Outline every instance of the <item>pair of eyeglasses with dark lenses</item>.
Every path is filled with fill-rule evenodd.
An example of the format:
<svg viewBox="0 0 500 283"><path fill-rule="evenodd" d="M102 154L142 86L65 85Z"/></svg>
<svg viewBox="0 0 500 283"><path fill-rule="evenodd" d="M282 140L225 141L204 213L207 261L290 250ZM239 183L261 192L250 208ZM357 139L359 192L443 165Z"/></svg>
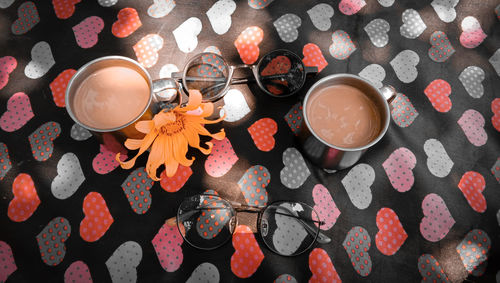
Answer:
<svg viewBox="0 0 500 283"><path fill-rule="evenodd" d="M200 53L189 60L182 73L178 72L172 73L172 78L182 83L182 88L186 93L190 90L197 90L201 92L204 102L217 100L224 96L228 90L230 85L256 82L260 89L267 94L276 97L286 97L294 95L301 89L305 82L307 74L313 74L318 72L317 67L307 67L297 55L291 51L280 49L271 52L263 56L256 65L240 65L230 66L226 62L220 55L213 53ZM253 72L253 77L245 78L233 78L235 69L248 68Z"/></svg>
<svg viewBox="0 0 500 283"><path fill-rule="evenodd" d="M264 207L248 206L226 200L216 195L204 194L187 197L179 206L176 219L177 225L182 236L187 243L196 248L206 250L212 250L220 247L230 240L238 224L237 212L258 213L257 227L264 243L275 253L285 256L296 256L308 250L316 242L323 244L329 243L332 239L320 232L320 228L324 223L312 207L302 202L282 201L273 203Z"/></svg>

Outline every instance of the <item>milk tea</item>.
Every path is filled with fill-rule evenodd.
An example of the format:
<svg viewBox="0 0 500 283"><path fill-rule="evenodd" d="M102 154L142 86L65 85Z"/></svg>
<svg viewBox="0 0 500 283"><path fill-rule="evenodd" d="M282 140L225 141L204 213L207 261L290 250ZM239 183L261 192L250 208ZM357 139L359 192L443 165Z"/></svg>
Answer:
<svg viewBox="0 0 500 283"><path fill-rule="evenodd" d="M147 80L138 72L130 68L122 66L111 66L95 71L83 80L76 91L73 101L72 109L77 119L83 124L90 127L100 129L113 129L123 126L137 118L144 110L149 102L150 92L150 88Z"/></svg>
<svg viewBox="0 0 500 283"><path fill-rule="evenodd" d="M309 98L306 108L307 118L314 133L326 142L337 147L350 148L356 148L366 145L378 136L381 130L381 119L380 114L374 102L365 94L355 87L343 84L338 84L325 87L314 92Z"/></svg>

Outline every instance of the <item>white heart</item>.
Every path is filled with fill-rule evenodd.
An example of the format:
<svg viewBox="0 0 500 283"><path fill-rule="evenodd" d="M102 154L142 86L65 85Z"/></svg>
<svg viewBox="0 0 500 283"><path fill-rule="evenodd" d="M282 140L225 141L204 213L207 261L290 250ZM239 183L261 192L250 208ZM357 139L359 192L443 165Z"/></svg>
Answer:
<svg viewBox="0 0 500 283"><path fill-rule="evenodd" d="M378 0L379 4L385 7L389 7L393 5L395 1L396 0Z"/></svg>
<svg viewBox="0 0 500 283"><path fill-rule="evenodd" d="M167 64L161 67L163 68L160 69L159 76L161 78L171 78L172 73L177 72L179 72L179 70L177 66L173 64Z"/></svg>
<svg viewBox="0 0 500 283"><path fill-rule="evenodd" d="M211 263L207 262L205 262L196 267L195 269L191 275L186 282L187 283L218 283L220 279L220 275L218 270L216 266Z"/></svg>
<svg viewBox="0 0 500 283"><path fill-rule="evenodd" d="M117 0L98 0L98 2L101 6L106 7L110 7L114 5L119 1Z"/></svg>
<svg viewBox="0 0 500 283"><path fill-rule="evenodd" d="M49 70L55 63L49 44L45 41L41 41L34 45L31 51L31 55L32 59L25 68L25 75L30 78L37 79L41 77L46 74Z"/></svg>
<svg viewBox="0 0 500 283"><path fill-rule="evenodd" d="M165 16L169 14L173 9L176 5L176 4L174 0L154 0L154 4L153 4L149 7L147 11L148 15L154 18L160 18Z"/></svg>
<svg viewBox="0 0 500 283"><path fill-rule="evenodd" d="M428 139L424 144L424 150L428 158L427 161L427 165L429 170L434 176L442 178L447 176L450 172L454 164L454 163L450 158L447 153L444 147L440 141L435 139Z"/></svg>
<svg viewBox="0 0 500 283"><path fill-rule="evenodd" d="M191 17L184 22L173 31L173 34L180 50L185 53L188 53L192 51L197 47L198 43L197 35L201 32L202 28L202 23L199 19L195 17Z"/></svg>
<svg viewBox="0 0 500 283"><path fill-rule="evenodd" d="M280 172L280 177L282 184L291 189L297 189L304 184L304 183L310 175L311 173L307 166L303 157L299 151L295 147L291 147L286 149L283 153L282 159L285 166Z"/></svg>
<svg viewBox="0 0 500 283"><path fill-rule="evenodd" d="M382 19L374 19L364 27L364 29L368 35L372 43L377 47L382 47L386 45L389 41L388 31L390 30L390 26L388 22Z"/></svg>
<svg viewBox="0 0 500 283"><path fill-rule="evenodd" d="M85 181L85 177L77 157L74 153L69 152L63 155L57 165L57 171L58 175L54 178L51 185L51 189L52 193L56 198L61 199L66 199L73 195L77 191L81 184Z"/></svg>
<svg viewBox="0 0 500 283"><path fill-rule="evenodd" d="M458 4L459 0L433 0L431 4L438 16L441 20L447 23L452 22L456 17L456 10L453 8Z"/></svg>
<svg viewBox="0 0 500 283"><path fill-rule="evenodd" d="M498 76L500 76L500 48L495 51L495 52L489 59L490 64L493 66Z"/></svg>
<svg viewBox="0 0 500 283"><path fill-rule="evenodd" d="M72 126L70 136L75 140L79 141L83 141L86 140L92 136L92 134L86 129L76 123Z"/></svg>
<svg viewBox="0 0 500 283"><path fill-rule="evenodd" d="M0 0L0 8L4 9L9 7L15 0Z"/></svg>
<svg viewBox="0 0 500 283"><path fill-rule="evenodd" d="M359 73L359 77L360 76L368 80L372 83L378 88L380 88L383 86L382 81L385 79L386 73L383 67L377 64L371 64L367 66Z"/></svg>
<svg viewBox="0 0 500 283"><path fill-rule="evenodd" d="M223 121L231 122L235 122L241 119L247 115L251 111L247 103L243 94L239 90L235 89L230 89L224 97L224 105L220 112L221 117L225 113L226 115Z"/></svg>
<svg viewBox="0 0 500 283"><path fill-rule="evenodd" d="M142 259L142 254L143 254L141 246L137 243L133 241L128 241L119 246L113 253L109 259L105 263L111 276L112 282L129 283L127 282L134 283L137 281L137 267L140 263Z"/></svg>
<svg viewBox="0 0 500 283"><path fill-rule="evenodd" d="M463 70L459 76L459 79L471 97L475 98L479 98L483 96L484 92L484 88L482 82L485 78L485 73L480 67L474 66L469 66Z"/></svg>
<svg viewBox="0 0 500 283"><path fill-rule="evenodd" d="M402 17L403 24L400 28L401 35L405 37L410 39L414 39L421 35L427 27L423 21L420 15L416 10L412 9L408 9L403 12Z"/></svg>
<svg viewBox="0 0 500 283"><path fill-rule="evenodd" d="M411 50L404 50L399 53L390 63L394 70L399 80L405 83L409 83L414 81L418 75L418 70L415 68L418 64L420 59L417 53Z"/></svg>
<svg viewBox="0 0 500 283"><path fill-rule="evenodd" d="M218 0L206 13L208 18L215 32L220 35L227 32L231 26L231 16L236 8L236 3L232 0Z"/></svg>
<svg viewBox="0 0 500 283"><path fill-rule="evenodd" d="M332 18L334 14L334 10L333 7L325 3L320 3L315 6L307 11L312 22L315 27L319 30L323 31L327 31L331 26L331 22L330 18Z"/></svg>
<svg viewBox="0 0 500 283"><path fill-rule="evenodd" d="M297 28L301 26L301 18L294 14L290 13L282 16L273 22L276 29L280 38L285 42L289 43L295 41L298 37L299 33Z"/></svg>
<svg viewBox="0 0 500 283"><path fill-rule="evenodd" d="M367 164L361 163L352 168L345 177L341 181L344 186L349 197L354 206L360 209L366 209L370 204L372 200L372 195L370 187L373 183L375 179L375 171L371 166Z"/></svg>
<svg viewBox="0 0 500 283"><path fill-rule="evenodd" d="M296 219L292 217L275 213L275 222L277 227L273 235L273 244L275 249L279 252L284 255L290 255L296 252L301 245L308 233L300 222ZM287 209L276 209L277 212L281 212L283 214L290 214L290 212L297 215L293 209L297 207L289 203L284 203L279 206Z"/></svg>

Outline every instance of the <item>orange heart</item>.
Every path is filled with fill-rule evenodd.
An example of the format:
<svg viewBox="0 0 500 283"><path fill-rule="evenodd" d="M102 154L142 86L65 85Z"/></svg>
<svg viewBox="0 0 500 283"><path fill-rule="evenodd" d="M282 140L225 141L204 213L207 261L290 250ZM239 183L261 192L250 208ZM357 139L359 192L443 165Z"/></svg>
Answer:
<svg viewBox="0 0 500 283"><path fill-rule="evenodd" d="M144 37L137 43L133 47L139 63L147 68L151 67L155 65L159 58L158 52L163 46L163 38L156 34L149 34Z"/></svg>
<svg viewBox="0 0 500 283"><path fill-rule="evenodd" d="M309 43L304 46L303 51L304 58L302 60L305 66L309 66L310 67L315 66L318 68L318 72L321 72L328 64L328 63L324 57L321 50L316 44L312 43Z"/></svg>
<svg viewBox="0 0 500 283"><path fill-rule="evenodd" d="M166 191L171 193L179 191L184 185L188 180L192 174L192 168L180 165L179 165L178 169L174 176L170 177L166 176L165 170L161 173L160 178L160 184L162 188Z"/></svg>
<svg viewBox="0 0 500 283"><path fill-rule="evenodd" d="M331 260L327 253L322 249L316 248L309 254L309 267L313 275L312 276L309 281L309 283L324 282L342 282L338 274L335 269Z"/></svg>
<svg viewBox="0 0 500 283"><path fill-rule="evenodd" d="M452 108L452 103L449 97L451 93L451 87L449 83L441 79L438 79L431 82L426 88L424 92L432 104L435 109L440 112L447 112Z"/></svg>
<svg viewBox="0 0 500 283"><path fill-rule="evenodd" d="M15 179L12 185L12 190L14 197L9 204L8 209L8 217L13 221L17 222L21 222L27 220L36 210L40 203L40 200L38 196L35 188L34 183L30 175L24 173L20 173Z"/></svg>
<svg viewBox="0 0 500 283"><path fill-rule="evenodd" d="M235 248L235 252L231 258L231 269L234 274L240 278L247 278L253 275L260 265L264 258L264 255L261 250L257 242L253 233L249 227L244 225L239 225L235 230L232 240L233 247Z"/></svg>
<svg viewBox="0 0 500 283"><path fill-rule="evenodd" d="M403 227L397 215L392 209L388 208L381 208L377 214L376 219L376 224L380 231L376 235L376 245L379 250L382 254L387 255L392 255L396 253L406 240L408 236Z"/></svg>
<svg viewBox="0 0 500 283"><path fill-rule="evenodd" d="M491 109L494 114L495 115L491 118L492 124L496 130L500 132L500 98L497 98L493 100L491 104Z"/></svg>
<svg viewBox="0 0 500 283"><path fill-rule="evenodd" d="M85 198L83 204L83 210L85 217L80 224L80 235L85 241L90 242L94 242L100 239L106 232L114 221L114 220L110 213L105 201L99 193L95 192L90 192Z"/></svg>
<svg viewBox="0 0 500 283"><path fill-rule="evenodd" d="M262 151L269 151L273 149L275 145L275 140L273 135L277 133L278 128L277 124L273 119L269 118L262 118L251 125L248 129L248 131L257 147L259 149Z"/></svg>
<svg viewBox="0 0 500 283"><path fill-rule="evenodd" d="M138 29L142 24L137 11L133 8L125 8L120 10L117 17L118 19L112 26L112 34L117 37L122 38L126 37L130 35Z"/></svg>
<svg viewBox="0 0 500 283"><path fill-rule="evenodd" d="M257 61L260 51L258 46L263 39L264 34L263 30L259 27L255 26L252 26L245 29L238 37L234 43L235 47L236 47L242 61L246 64L252 64Z"/></svg>
<svg viewBox="0 0 500 283"><path fill-rule="evenodd" d="M458 185L459 189L461 190L468 202L471 208L477 212L482 213L486 210L487 206L485 198L482 193L486 185L484 178L480 173L473 171L467 171L462 177Z"/></svg>
<svg viewBox="0 0 500 283"><path fill-rule="evenodd" d="M55 104L59 107L65 107L65 94L66 88L69 82L72 77L76 72L76 70L72 69L66 69L57 76L49 85L52 93Z"/></svg>
<svg viewBox="0 0 500 283"><path fill-rule="evenodd" d="M72 16L75 10L75 4L76 4L82 1L80 0L52 0L52 1L57 18L62 19L66 19Z"/></svg>

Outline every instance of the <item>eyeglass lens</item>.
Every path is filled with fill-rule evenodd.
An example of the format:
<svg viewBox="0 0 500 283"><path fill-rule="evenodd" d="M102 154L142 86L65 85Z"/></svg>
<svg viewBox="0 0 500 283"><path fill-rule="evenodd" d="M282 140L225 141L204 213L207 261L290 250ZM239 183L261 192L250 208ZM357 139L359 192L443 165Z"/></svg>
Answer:
<svg viewBox="0 0 500 283"><path fill-rule="evenodd" d="M286 96L296 92L301 88L305 80L305 70L302 61L294 54L285 50L277 50L265 55L260 62L258 72L259 76L258 78L261 84L267 92L274 96Z"/></svg>
<svg viewBox="0 0 500 283"><path fill-rule="evenodd" d="M214 53L203 53L192 59L187 67L187 72L185 76L185 87L189 90L199 90L205 100L209 100L214 97L219 95L224 89L227 83L229 73L229 69L222 57Z"/></svg>

